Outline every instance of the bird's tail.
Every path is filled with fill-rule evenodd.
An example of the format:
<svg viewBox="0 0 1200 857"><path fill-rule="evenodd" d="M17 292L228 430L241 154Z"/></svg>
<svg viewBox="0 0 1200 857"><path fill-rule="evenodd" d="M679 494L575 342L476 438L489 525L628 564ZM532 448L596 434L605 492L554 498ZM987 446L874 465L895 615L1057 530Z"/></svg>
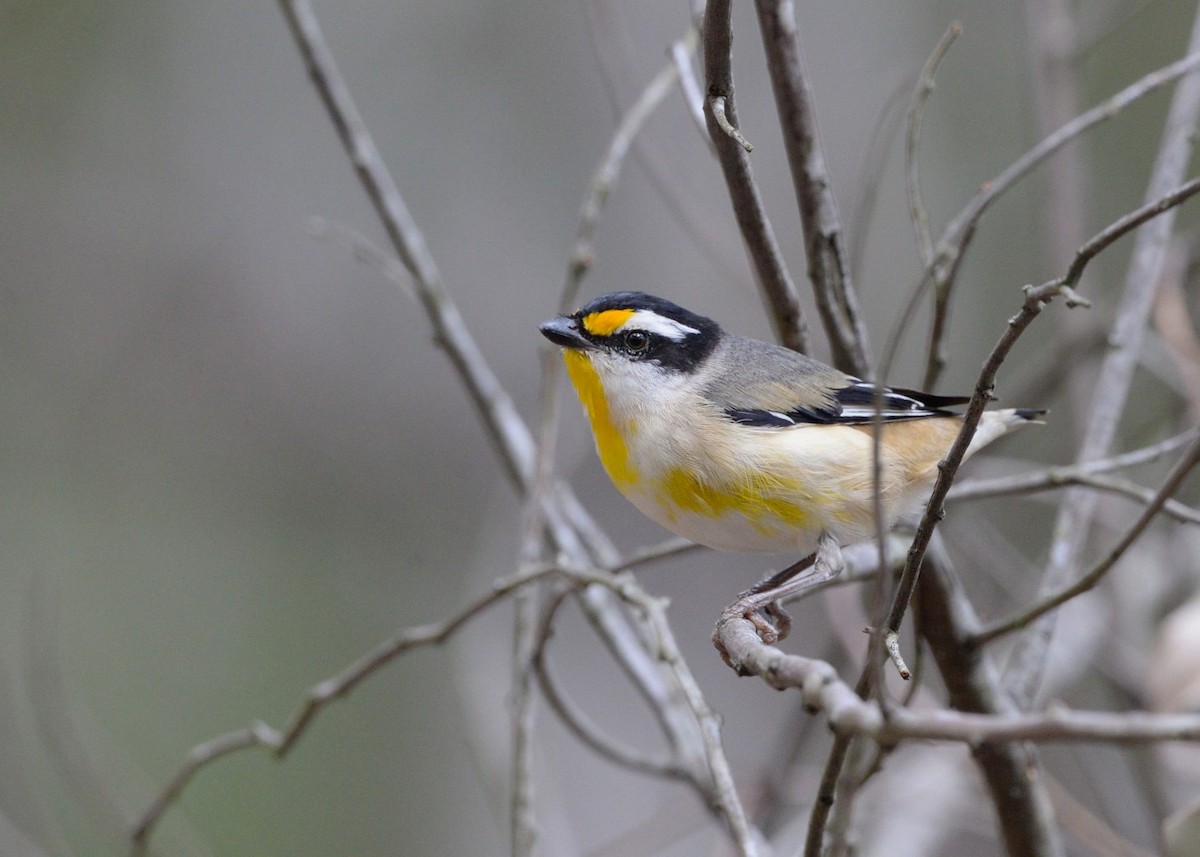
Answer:
<svg viewBox="0 0 1200 857"><path fill-rule="evenodd" d="M1048 412L1044 409L1011 408L988 411L984 413L976 432L967 451L968 456L1005 434L1017 428L1028 425L1044 424L1040 418Z"/></svg>

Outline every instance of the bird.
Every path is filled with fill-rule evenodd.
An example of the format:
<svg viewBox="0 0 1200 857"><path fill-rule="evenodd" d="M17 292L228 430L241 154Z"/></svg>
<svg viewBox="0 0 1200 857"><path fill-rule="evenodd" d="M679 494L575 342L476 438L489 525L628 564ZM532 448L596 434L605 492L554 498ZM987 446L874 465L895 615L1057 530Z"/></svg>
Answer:
<svg viewBox="0 0 1200 857"><path fill-rule="evenodd" d="M948 409L968 402L971 397L934 395L896 387L879 387L793 350L728 332L716 322L665 299L637 291L618 291L596 297L572 314L553 317L538 325L541 333L562 350L567 373L589 421L601 463L617 490L647 517L679 536L721 551L803 555L803 559L746 593L754 612L836 576L843 566L840 547L876 536L874 432L878 427L881 465L878 490L884 529L922 512L943 458L959 433L963 417ZM966 454L970 455L1015 428L1037 422L1044 409L1012 408L985 411ZM762 632L770 633L771 624L756 622Z"/></svg>

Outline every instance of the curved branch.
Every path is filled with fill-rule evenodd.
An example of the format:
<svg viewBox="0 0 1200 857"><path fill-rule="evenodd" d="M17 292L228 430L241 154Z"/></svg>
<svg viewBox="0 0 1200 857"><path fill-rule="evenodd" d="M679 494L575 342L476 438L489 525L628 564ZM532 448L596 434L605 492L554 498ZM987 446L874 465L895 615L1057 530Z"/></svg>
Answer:
<svg viewBox="0 0 1200 857"><path fill-rule="evenodd" d="M404 629L338 673L312 686L301 703L278 730L260 722L199 744L188 751L184 762L131 828L130 835L136 849L143 848L166 810L173 804L193 777L206 766L232 752L257 747L265 748L278 758L285 756L306 732L310 724L329 703L347 696L364 681L404 653L417 648L441 644L477 616L527 585L561 571L558 566L546 564L496 582L491 590L452 616L440 622Z"/></svg>
<svg viewBox="0 0 1200 857"><path fill-rule="evenodd" d="M559 686L550 669L547 645L552 634L554 614L571 593L566 590L553 597L543 609L537 633L537 645L533 654L532 665L540 687L547 701L563 723L580 741L602 757L618 765L639 773L679 780L695 779L675 760L651 758L636 750L619 743L602 732Z"/></svg>

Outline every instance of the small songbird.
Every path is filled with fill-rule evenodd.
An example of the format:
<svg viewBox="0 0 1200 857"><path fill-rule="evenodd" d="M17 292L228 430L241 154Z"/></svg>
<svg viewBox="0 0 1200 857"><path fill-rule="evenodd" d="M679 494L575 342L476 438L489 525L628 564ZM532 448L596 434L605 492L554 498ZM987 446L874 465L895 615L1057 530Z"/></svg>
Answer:
<svg viewBox="0 0 1200 857"><path fill-rule="evenodd" d="M825 577L838 573L840 546L868 539L875 534L872 436L877 407L875 386L789 349L725 332L716 322L661 298L628 290L599 296L571 315L552 318L539 325L543 335L563 349L567 370L590 422L600 460L617 489L641 511L668 530L704 545L724 551L815 554L818 563L826 559ZM885 526L921 512L942 460L959 431L962 418L946 409L970 400L894 388L882 390L880 495ZM1044 412L1025 408L985 411L967 456L1014 428L1034 421Z"/></svg>

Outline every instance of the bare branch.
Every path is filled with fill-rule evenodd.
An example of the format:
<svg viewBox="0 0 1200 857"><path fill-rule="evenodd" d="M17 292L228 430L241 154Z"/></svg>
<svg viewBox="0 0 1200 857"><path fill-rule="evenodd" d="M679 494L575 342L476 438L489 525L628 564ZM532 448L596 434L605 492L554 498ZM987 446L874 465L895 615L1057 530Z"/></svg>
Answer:
<svg viewBox="0 0 1200 857"><path fill-rule="evenodd" d="M946 227L938 244L937 266L945 268L950 261L964 252L966 243L984 213L1000 196L1047 158L1095 126L1114 117L1131 104L1200 66L1200 52L1192 52L1183 58L1146 75L1108 99L1088 110L1050 134L1024 153L996 177L984 182L976 194ZM935 273L935 281L942 278Z"/></svg>
<svg viewBox="0 0 1200 857"><path fill-rule="evenodd" d="M457 308L444 289L440 272L392 177L388 171L338 69L308 0L280 0L280 5L292 35L344 147L397 255L415 279L416 290L434 331L435 341L445 350L467 390L512 480L518 484L526 484L531 476L534 456L533 440L510 399L475 342Z"/></svg>
<svg viewBox="0 0 1200 857"><path fill-rule="evenodd" d="M280 734L264 723L257 722L248 728L216 737L197 745L188 751L184 762L178 769L164 788L131 829L134 855L144 854L148 838L162 815L179 797L185 787L200 770L225 755L256 746L275 751L280 742Z"/></svg>
<svg viewBox="0 0 1200 857"><path fill-rule="evenodd" d="M1012 715L1020 713L1005 693L998 672L987 653L964 644L979 629L979 619L950 560L939 539L932 540L927 572L921 576L915 619L936 662L952 709L986 715ZM1014 857L1061 857L1065 854L1048 794L1042 779L1038 750L1028 742L973 745L972 755L986 783L1008 853Z"/></svg>
<svg viewBox="0 0 1200 857"><path fill-rule="evenodd" d="M708 95L705 102L709 133L713 141L729 192L733 209L760 286L772 310L771 315L780 343L804 354L810 351L808 328L800 303L798 291L788 272L772 228L745 149L725 131L716 111L717 99L721 99L721 112L727 123L737 128L737 115L734 107L731 56L732 37L730 0L711 0L706 5L703 31L704 63Z"/></svg>
<svg viewBox="0 0 1200 857"><path fill-rule="evenodd" d="M903 114L901 107L909 93L905 81L898 81L884 103L867 138L869 143L854 172L855 178L849 220L855 227L850 233L849 259L854 280L859 278L871 232L871 224L876 213L882 179ZM883 374L881 368L875 380L882 380Z"/></svg>
<svg viewBox="0 0 1200 857"><path fill-rule="evenodd" d="M695 29L690 29L676 45L676 54L651 81L623 117L603 157L594 172L581 211L560 307L564 312L572 309L583 278L590 269L595 257L594 237L600 216L608 197L615 185L622 165L634 138L646 120L671 91L679 75L680 64L679 55L686 62L688 54L695 46L697 35Z"/></svg>
<svg viewBox="0 0 1200 857"><path fill-rule="evenodd" d="M1197 440L1175 466L1161 487L1138 519L1106 557L1078 580L1009 619L998 622L977 634L971 641L973 645L980 646L1008 633L1027 627L1036 620L1074 597L1093 588L1124 554L1141 535L1186 477L1200 461L1200 440Z"/></svg>
<svg viewBox="0 0 1200 857"><path fill-rule="evenodd" d="M530 857L534 854L538 831L534 806L534 747L535 709L532 688L532 663L537 644L535 616L537 607L537 595L531 586L516 594L514 615L512 711L511 718L513 753L509 802L510 848L513 857ZM529 527L534 539L540 542L540 528L537 521L531 521Z"/></svg>
<svg viewBox="0 0 1200 857"><path fill-rule="evenodd" d="M649 758L640 752L619 743L602 732L581 709L577 707L559 686L550 669L547 645L552 634L554 615L571 591L565 589L549 601L543 609L537 636L538 642L534 655L533 666L541 689L551 707L571 732L583 743L599 755L618 765L640 773L675 779L688 780L694 778L674 760Z"/></svg>
<svg viewBox="0 0 1200 857"><path fill-rule="evenodd" d="M1170 210L1200 190L1200 180L1173 190L1122 218L1100 232L1082 247L1065 276L1037 287L1025 286L1025 297L1020 311L1009 320L1007 328L985 362L963 420L959 435L944 459L938 464L939 474L921 520L884 626L886 630L897 631L915 587L920 566L934 529L943 516L945 499L986 406L991 399L998 370L1019 338L1050 301L1061 294L1069 307L1087 304L1072 288L1091 259L1117 239L1151 218Z"/></svg>
<svg viewBox="0 0 1200 857"><path fill-rule="evenodd" d="M1071 468L1064 468L1065 473L1052 475L1049 471L1031 474L1035 477L1042 477L1041 481L1027 480L1017 488L1019 478L995 481L1005 483L988 492L987 485L973 484L970 499L986 496L999 496L1062 488L1070 486L1084 486L1121 496L1148 505L1156 500L1156 492L1131 481L1118 478L1069 472ZM1161 507L1162 513L1182 523L1200 524L1200 511L1170 498ZM948 499L956 500L956 487L949 492Z"/></svg>
<svg viewBox="0 0 1200 857"><path fill-rule="evenodd" d="M933 91L937 69L962 31L962 25L955 21L946 30L921 70L907 113L907 131L905 145L906 179L905 186L911 220L914 228L920 260L925 267L931 266L934 258L934 249L927 212L922 199L919 168L919 146L925 110L929 98Z"/></svg>
<svg viewBox="0 0 1200 857"><path fill-rule="evenodd" d="M1015 493L1048 489L1075 478L1095 476L1121 469L1151 462L1196 440L1200 435L1200 428L1193 428L1154 444L1109 458L1097 459L1072 466L1053 468L991 479L972 479L957 483L950 491L948 499L966 500Z"/></svg>
<svg viewBox="0 0 1200 857"><path fill-rule="evenodd" d="M754 147L728 117L726 110L726 98L722 96L714 96L710 102L712 115L721 131L736 142L747 154L751 153Z"/></svg>
<svg viewBox="0 0 1200 857"><path fill-rule="evenodd" d="M633 551L619 563L607 569L614 574L642 565L651 563L659 560L697 551L708 550L703 546L684 538L672 538L655 545Z"/></svg>
<svg viewBox="0 0 1200 857"><path fill-rule="evenodd" d="M805 243L809 277L830 344L832 362L844 371L870 378L873 369L869 338L846 262L841 225L820 140L812 94L804 67L792 0L757 0L756 8L797 201Z"/></svg>
<svg viewBox="0 0 1200 857"><path fill-rule="evenodd" d="M932 287L935 301L933 328L944 327L952 289L964 257L980 220L992 203L1046 159L1095 126L1116 116L1121 110L1164 85L1200 66L1200 53L1194 51L1182 59L1144 76L1115 95L1075 118L1044 138L993 179L984 182L979 190L947 225L938 241L932 265L928 265L909 303L909 313L927 287ZM926 387L933 387L938 377L939 357L931 350L924 383Z"/></svg>
<svg viewBox="0 0 1200 857"><path fill-rule="evenodd" d="M1163 741L1200 741L1200 715L1072 710L1060 705L1037 713L984 714L953 710L897 708L885 717L877 702L862 700L829 663L785 652L762 642L752 624L743 618L727 617L720 636L742 674L759 676L774 689L798 689L807 708L824 713L836 735L861 735L885 744L907 739L937 740L980 745L1018 741L1053 742L1103 742L1129 744Z"/></svg>
<svg viewBox="0 0 1200 857"><path fill-rule="evenodd" d="M663 662L670 667L680 690L697 720L699 726L709 773L712 778L712 804L725 822L742 857L751 857L764 853L761 833L750 823L737 792L730 767L722 746L720 718L709 707L696 681L679 650L666 618L665 604L662 600L646 597L640 605L659 632L659 653Z"/></svg>
<svg viewBox="0 0 1200 857"><path fill-rule="evenodd" d="M694 26L687 35L691 38L680 39L671 45L670 54L684 97L688 113L700 132L705 143L714 154L713 143L708 133L704 112L704 97L693 67L691 56L695 49L699 31Z"/></svg>
<svg viewBox="0 0 1200 857"><path fill-rule="evenodd" d="M491 591L481 596L454 615L440 622L409 628L401 631L338 673L312 686L301 704L278 731L258 722L249 727L199 744L187 753L186 759L157 797L131 828L131 838L136 847L143 847L164 813L174 802L195 774L212 762L234 751L256 747L267 749L277 757L284 757L303 735L311 723L326 705L351 693L365 680L404 653L417 648L441 644L477 616L525 586L561 571L557 566L548 564L528 569L494 583Z"/></svg>
<svg viewBox="0 0 1200 857"><path fill-rule="evenodd" d="M1200 191L1200 179L1193 179L1173 189L1165 189L1161 195L1115 221L1083 245L1077 253L1063 281L1067 285L1077 285L1085 267L1093 258L1117 240L1142 225L1175 207ZM1165 228L1169 230L1170 225L1169 221Z"/></svg>
<svg viewBox="0 0 1200 857"><path fill-rule="evenodd" d="M1089 418L1077 456L1080 462L1109 455L1132 381L1157 287L1164 269L1169 239L1174 223L1174 208L1168 208L1162 216L1154 218L1137 236L1099 375L1094 384ZM1178 188L1192 155L1197 121L1200 116L1200 75L1192 74L1182 78L1173 95L1158 153L1146 191L1147 203L1136 215L1189 187ZM1079 487L1069 490L1060 507L1046 567L1038 593L1044 597L1058 592L1076 577L1079 560L1088 541L1097 500L1095 493ZM1008 686L1019 703L1027 707L1040 684L1057 613L1048 612L1019 638L1010 662ZM1200 12L1196 14L1189 42L1189 53L1200 51ZM1068 275L1080 276L1082 266L1076 263Z"/></svg>

